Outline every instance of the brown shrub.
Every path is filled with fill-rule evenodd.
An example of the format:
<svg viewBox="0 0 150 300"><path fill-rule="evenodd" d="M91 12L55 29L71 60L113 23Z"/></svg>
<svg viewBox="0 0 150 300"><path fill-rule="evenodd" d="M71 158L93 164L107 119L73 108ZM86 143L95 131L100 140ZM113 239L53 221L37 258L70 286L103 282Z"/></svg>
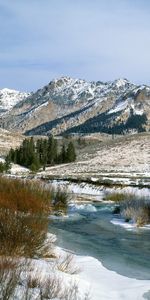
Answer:
<svg viewBox="0 0 150 300"><path fill-rule="evenodd" d="M42 185L35 182L30 181L26 181L15 179L10 179L2 177L0 177L0 207L7 208L8 208L16 212L17 211L27 213L37 214L41 214L46 213L51 210L51 192L43 188Z"/></svg>
<svg viewBox="0 0 150 300"><path fill-rule="evenodd" d="M51 210L51 194L46 190L39 185L38 184L26 181L14 180L0 177L0 242L0 255L4 254L9 255L21 255L33 257L42 246L46 236L48 225L48 220L47 216Z"/></svg>

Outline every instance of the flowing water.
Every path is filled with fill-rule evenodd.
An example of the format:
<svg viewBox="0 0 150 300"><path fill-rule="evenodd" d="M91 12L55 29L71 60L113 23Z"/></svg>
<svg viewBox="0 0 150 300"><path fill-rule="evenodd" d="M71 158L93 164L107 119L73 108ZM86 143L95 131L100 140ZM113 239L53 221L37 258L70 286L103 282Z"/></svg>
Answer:
<svg viewBox="0 0 150 300"><path fill-rule="evenodd" d="M139 279L150 279L150 229L138 229L128 230L120 226L111 223L113 216L112 212L113 208L113 204L99 203L101 204L83 205L76 207L70 207L68 213L69 217L54 219L50 222L49 230L57 235L57 245L64 248L72 250L75 254L92 256L100 260L105 267L122 275Z"/></svg>

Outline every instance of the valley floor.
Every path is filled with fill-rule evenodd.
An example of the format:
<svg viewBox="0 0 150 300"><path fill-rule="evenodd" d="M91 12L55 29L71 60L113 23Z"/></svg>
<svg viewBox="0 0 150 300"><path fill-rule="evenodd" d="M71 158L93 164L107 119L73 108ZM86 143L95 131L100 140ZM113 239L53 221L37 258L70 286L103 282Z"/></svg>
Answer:
<svg viewBox="0 0 150 300"><path fill-rule="evenodd" d="M84 181L96 182L102 184L116 184L129 185L150 186L150 132L145 134L141 134L130 136L122 137L115 140L110 141L103 143L91 144L84 149L80 151L78 157L78 161L74 163L60 165L49 167L44 171L39 172L38 176L44 177L48 177L64 179L72 179Z"/></svg>

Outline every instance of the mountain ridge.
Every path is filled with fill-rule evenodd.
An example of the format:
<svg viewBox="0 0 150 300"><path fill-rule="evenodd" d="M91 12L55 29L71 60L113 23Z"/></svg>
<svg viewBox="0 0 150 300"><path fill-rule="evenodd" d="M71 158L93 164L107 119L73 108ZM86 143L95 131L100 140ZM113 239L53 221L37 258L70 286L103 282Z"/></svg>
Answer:
<svg viewBox="0 0 150 300"><path fill-rule="evenodd" d="M73 128L76 128L74 132L78 132L78 126L82 127L79 131L80 133L84 133L85 129L84 130L85 125L88 120L98 120L100 125L98 130L103 132L112 133L108 128L116 128L122 124L126 124L129 118L136 119L136 122L144 122L139 128L132 126L128 129L143 130L149 130L150 108L150 87L146 85L137 85L124 78L121 78L113 81L105 82L100 81L94 82L95 81L88 82L81 79L74 79L70 77L61 77L61 78L53 80L48 84L34 93L32 93L16 101L15 105L11 106L5 114L1 116L0 121L1 127L17 131L28 134L61 134L66 132L73 133ZM107 130L104 128L105 120L107 124ZM147 118L142 120L143 115ZM133 116L142 116L138 117L133 118ZM126 128L123 129L125 132Z"/></svg>

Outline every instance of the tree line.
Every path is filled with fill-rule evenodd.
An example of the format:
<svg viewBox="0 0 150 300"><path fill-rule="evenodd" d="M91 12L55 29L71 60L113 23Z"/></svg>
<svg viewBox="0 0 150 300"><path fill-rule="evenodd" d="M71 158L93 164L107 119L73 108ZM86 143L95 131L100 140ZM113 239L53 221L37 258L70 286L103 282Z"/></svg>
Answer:
<svg viewBox="0 0 150 300"><path fill-rule="evenodd" d="M48 139L44 139L40 138L35 141L32 136L30 139L24 139L24 140L19 148L15 149L11 148L6 158L7 162L13 162L28 168L32 170L33 171L37 171L42 166L44 170L47 165L52 165L57 164L74 162L76 159L76 154L74 145L72 141L69 142L67 147L64 143L59 151L59 149L58 144L56 139L51 135Z"/></svg>

